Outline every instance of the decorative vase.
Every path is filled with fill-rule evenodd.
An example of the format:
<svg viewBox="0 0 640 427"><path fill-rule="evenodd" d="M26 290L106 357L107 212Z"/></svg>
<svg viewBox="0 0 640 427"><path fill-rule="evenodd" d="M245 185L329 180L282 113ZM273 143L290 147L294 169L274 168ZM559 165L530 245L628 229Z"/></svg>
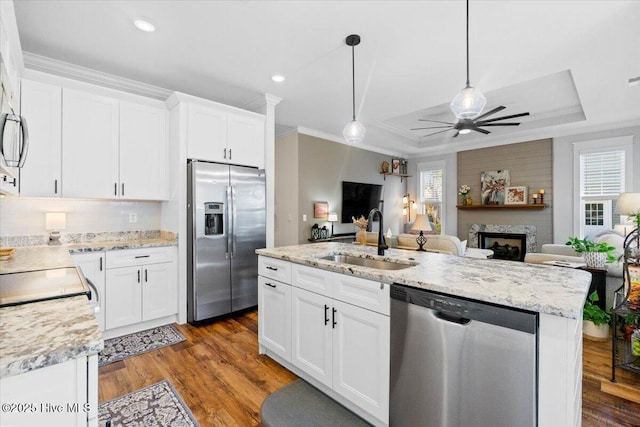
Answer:
<svg viewBox="0 0 640 427"><path fill-rule="evenodd" d="M463 206L467 206L468 204L468 197L467 199L466 195L462 195L461 198L461 205Z"/></svg>
<svg viewBox="0 0 640 427"><path fill-rule="evenodd" d="M601 324L596 326L593 322L584 320L583 323L583 336L587 339L595 341L607 341L609 338L609 326L607 323Z"/></svg>
<svg viewBox="0 0 640 427"><path fill-rule="evenodd" d="M356 234L356 240L357 244L362 245L366 245L367 241L367 238L366 229L360 229Z"/></svg>
<svg viewBox="0 0 640 427"><path fill-rule="evenodd" d="M607 256L606 252L584 252L584 259L587 266L593 268L604 269L606 264Z"/></svg>

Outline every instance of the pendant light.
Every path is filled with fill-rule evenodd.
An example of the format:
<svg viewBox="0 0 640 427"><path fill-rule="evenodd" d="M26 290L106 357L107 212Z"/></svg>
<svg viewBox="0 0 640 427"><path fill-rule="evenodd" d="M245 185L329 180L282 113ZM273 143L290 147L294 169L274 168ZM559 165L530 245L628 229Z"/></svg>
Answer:
<svg viewBox="0 0 640 427"><path fill-rule="evenodd" d="M348 143L358 143L363 141L366 133L366 130L362 123L356 120L355 109L355 71L354 48L355 46L359 45L361 40L359 35L349 35L346 39L346 44L352 47L352 110L353 114L352 119L343 129L343 136Z"/></svg>
<svg viewBox="0 0 640 427"><path fill-rule="evenodd" d="M454 98L450 104L450 109L458 119L472 119L478 117L481 113L486 103L486 98L481 92L470 86L469 75L469 0L466 0L466 62L467 66L466 71L466 85L458 95Z"/></svg>

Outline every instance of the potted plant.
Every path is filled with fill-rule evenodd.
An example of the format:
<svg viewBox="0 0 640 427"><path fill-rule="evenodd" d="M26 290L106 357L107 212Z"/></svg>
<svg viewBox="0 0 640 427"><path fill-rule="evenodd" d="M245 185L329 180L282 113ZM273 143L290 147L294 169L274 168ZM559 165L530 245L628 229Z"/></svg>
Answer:
<svg viewBox="0 0 640 427"><path fill-rule="evenodd" d="M639 315L629 314L624 316L623 317L624 321L621 326L621 330L624 340L630 340L633 334L636 329L636 322Z"/></svg>
<svg viewBox="0 0 640 427"><path fill-rule="evenodd" d="M576 237L570 237L566 244L572 247L577 252L582 254L588 267L604 269L605 263L613 262L617 259L613 253L616 248L604 242L598 243L591 241L586 238L584 239L580 239Z"/></svg>
<svg viewBox="0 0 640 427"><path fill-rule="evenodd" d="M610 315L595 304L599 299L596 290L590 294L585 302L583 312L583 334L585 338L597 341L604 341L608 340L609 334L609 327Z"/></svg>

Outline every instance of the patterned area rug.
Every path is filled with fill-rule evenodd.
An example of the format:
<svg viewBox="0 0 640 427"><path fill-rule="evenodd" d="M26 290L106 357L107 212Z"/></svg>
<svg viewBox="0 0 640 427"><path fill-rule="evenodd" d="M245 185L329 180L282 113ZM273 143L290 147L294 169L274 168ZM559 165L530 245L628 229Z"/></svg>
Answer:
<svg viewBox="0 0 640 427"><path fill-rule="evenodd" d="M103 403L99 405L99 427L105 427L110 420L111 427L125 426L130 427L199 427L199 423L195 419L192 413L169 381L167 379L142 389Z"/></svg>
<svg viewBox="0 0 640 427"><path fill-rule="evenodd" d="M127 335L107 340L104 343L104 348L99 354L99 366L101 366L133 356L178 343L185 340L185 337L177 331L173 325L165 325L159 327Z"/></svg>

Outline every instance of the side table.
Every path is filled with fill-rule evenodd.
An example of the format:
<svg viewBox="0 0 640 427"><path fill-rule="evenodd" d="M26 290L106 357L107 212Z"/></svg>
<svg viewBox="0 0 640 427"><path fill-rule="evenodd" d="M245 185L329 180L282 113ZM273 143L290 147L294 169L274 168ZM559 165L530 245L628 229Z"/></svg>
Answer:
<svg viewBox="0 0 640 427"><path fill-rule="evenodd" d="M606 301L606 276L607 270L605 269L594 268L585 266L583 266L577 268L590 272L592 276L591 284L589 290L589 295L594 291L596 291L599 299L595 304L603 310L607 312Z"/></svg>

